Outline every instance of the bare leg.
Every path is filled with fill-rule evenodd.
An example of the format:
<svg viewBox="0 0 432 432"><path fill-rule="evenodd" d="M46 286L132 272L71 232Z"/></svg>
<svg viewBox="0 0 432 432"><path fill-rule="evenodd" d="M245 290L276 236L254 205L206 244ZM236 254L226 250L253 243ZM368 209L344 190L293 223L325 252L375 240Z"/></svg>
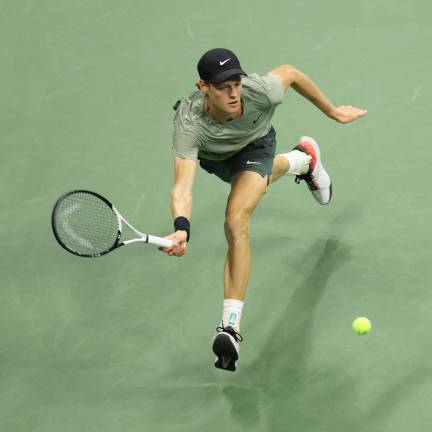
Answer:
<svg viewBox="0 0 432 432"><path fill-rule="evenodd" d="M267 188L267 178L263 178L257 173L249 171L245 171L237 175L232 183L231 190L227 203L225 221L225 232L228 245L228 250L225 262L224 275L224 298L233 299L244 300L250 272L251 262L251 255L249 235L249 230L250 218L254 210Z"/></svg>
<svg viewBox="0 0 432 432"><path fill-rule="evenodd" d="M289 163L286 157L279 155L278 155L274 158L273 163L271 179L271 183L273 183L286 174L289 168Z"/></svg>

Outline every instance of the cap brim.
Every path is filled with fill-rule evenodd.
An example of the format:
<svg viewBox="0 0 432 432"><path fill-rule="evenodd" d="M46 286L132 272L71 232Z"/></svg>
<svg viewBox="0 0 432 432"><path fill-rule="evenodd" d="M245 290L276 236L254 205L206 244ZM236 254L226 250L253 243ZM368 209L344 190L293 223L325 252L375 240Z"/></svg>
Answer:
<svg viewBox="0 0 432 432"><path fill-rule="evenodd" d="M247 75L242 69L234 68L236 69L232 69L226 70L213 77L211 81L210 82L214 84L219 84L226 80L230 77L237 75L242 75L247 76Z"/></svg>

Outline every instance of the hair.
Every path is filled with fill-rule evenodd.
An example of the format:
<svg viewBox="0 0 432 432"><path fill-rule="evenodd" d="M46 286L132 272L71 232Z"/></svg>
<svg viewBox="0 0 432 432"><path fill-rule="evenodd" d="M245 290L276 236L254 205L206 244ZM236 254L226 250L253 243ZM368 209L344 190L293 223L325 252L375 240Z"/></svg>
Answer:
<svg viewBox="0 0 432 432"><path fill-rule="evenodd" d="M226 81L232 80L237 81L241 81L241 75L237 74L235 75L233 75L224 80L223 82ZM204 81L206 85L210 86L212 85L216 85L206 80L202 80ZM196 86L199 90L200 89L199 85L199 81L198 83L197 81Z"/></svg>

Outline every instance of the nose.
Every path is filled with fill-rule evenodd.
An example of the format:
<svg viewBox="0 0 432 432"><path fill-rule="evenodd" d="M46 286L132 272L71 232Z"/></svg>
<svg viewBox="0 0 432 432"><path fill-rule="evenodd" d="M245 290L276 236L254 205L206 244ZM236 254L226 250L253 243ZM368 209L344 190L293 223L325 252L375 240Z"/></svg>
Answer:
<svg viewBox="0 0 432 432"><path fill-rule="evenodd" d="M238 89L234 88L235 87L231 87L229 91L229 97L233 99L237 98L238 94Z"/></svg>

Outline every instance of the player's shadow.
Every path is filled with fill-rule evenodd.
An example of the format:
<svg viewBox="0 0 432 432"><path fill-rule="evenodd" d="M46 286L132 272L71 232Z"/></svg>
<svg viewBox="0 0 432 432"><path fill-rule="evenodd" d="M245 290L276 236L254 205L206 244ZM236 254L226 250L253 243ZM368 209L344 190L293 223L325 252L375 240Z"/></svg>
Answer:
<svg viewBox="0 0 432 432"><path fill-rule="evenodd" d="M281 374L294 378L300 372L310 349L310 337L314 322L315 311L324 293L331 275L349 259L349 247L335 238L316 240L301 258L293 267L293 271L304 271L306 275L303 281L295 291L285 309L280 315L280 319L275 323L268 336L266 344L260 350L262 354L250 366L257 378L262 375L265 383L271 381L273 375L276 385ZM280 355L282 347L287 349L288 357Z"/></svg>
<svg viewBox="0 0 432 432"><path fill-rule="evenodd" d="M311 333L313 326L315 311L324 293L330 277L349 258L349 248L339 240L333 238L316 240L300 259L300 263L294 264L292 269L301 267L307 276L295 291L290 301L269 333L266 343L260 348L260 354L251 364L242 366L242 372L248 382L247 386L225 386L223 393L232 406L231 416L237 423L251 427L260 423L260 414L259 409L263 407L264 399L267 398L268 405L281 398L293 398L300 387L306 385L303 381L305 364L311 347Z"/></svg>

